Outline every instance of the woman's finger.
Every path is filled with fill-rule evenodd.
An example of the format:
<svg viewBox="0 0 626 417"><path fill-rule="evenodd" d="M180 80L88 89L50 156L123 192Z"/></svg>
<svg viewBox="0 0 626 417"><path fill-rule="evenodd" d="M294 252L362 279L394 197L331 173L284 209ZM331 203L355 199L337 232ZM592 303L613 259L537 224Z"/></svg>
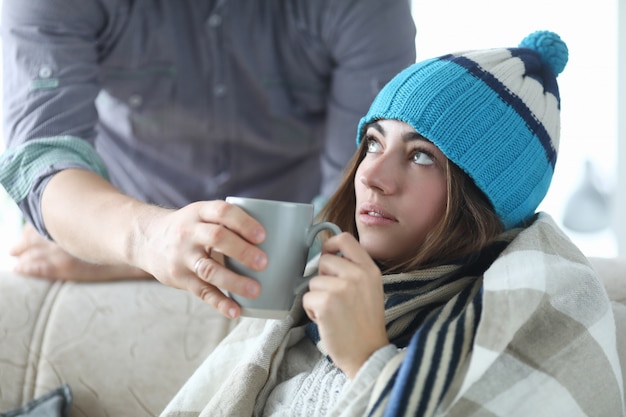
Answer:
<svg viewBox="0 0 626 417"><path fill-rule="evenodd" d="M370 273L375 275L379 273L379 269L375 263L369 255L356 239L355 237L347 233L343 233L332 237L325 242L322 248L322 255L319 260L318 269L320 274L337 275L341 274L348 277L361 275L360 270L370 271ZM341 256L335 256L336 253L341 253Z"/></svg>
<svg viewBox="0 0 626 417"><path fill-rule="evenodd" d="M334 236L325 241L322 247L322 253L336 254L341 253L342 257L350 260L353 262L361 264L373 264L373 261L369 255L356 239L354 236L345 232Z"/></svg>
<svg viewBox="0 0 626 417"><path fill-rule="evenodd" d="M359 274L360 267L356 264L351 259L337 256L333 254L321 254L318 264L318 275L323 276L332 276L337 277L341 275L349 277L354 276Z"/></svg>

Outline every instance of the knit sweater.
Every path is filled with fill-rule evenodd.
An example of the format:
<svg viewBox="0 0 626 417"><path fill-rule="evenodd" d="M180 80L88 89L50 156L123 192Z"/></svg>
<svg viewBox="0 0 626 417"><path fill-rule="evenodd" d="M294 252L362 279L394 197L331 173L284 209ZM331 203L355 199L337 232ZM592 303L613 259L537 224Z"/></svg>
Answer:
<svg viewBox="0 0 626 417"><path fill-rule="evenodd" d="M267 417L282 417L303 416L320 417L329 415L330 410L333 405L343 401L346 405L344 411L349 413L356 412L354 404L366 405L373 387L371 383L382 370L387 362L397 354L397 348L391 344L384 347L375 352L362 367L352 381L326 358L320 352L311 342L309 338L304 338L287 353L278 373L279 382L269 396L262 414ZM365 401L353 401L360 398Z"/></svg>

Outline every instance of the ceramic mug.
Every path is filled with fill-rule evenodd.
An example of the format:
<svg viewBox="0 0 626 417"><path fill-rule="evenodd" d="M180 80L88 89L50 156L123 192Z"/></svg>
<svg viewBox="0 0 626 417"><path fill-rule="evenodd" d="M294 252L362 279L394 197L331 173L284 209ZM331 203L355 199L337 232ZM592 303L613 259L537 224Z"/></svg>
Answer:
<svg viewBox="0 0 626 417"><path fill-rule="evenodd" d="M330 222L313 224L314 208L312 204L297 203L238 197L227 197L226 201L241 208L262 224L266 231L266 238L258 247L265 252L268 258L268 265L263 271L256 271L246 267L233 259L225 256L225 264L230 270L258 281L261 285L261 292L257 298L252 299L232 294L228 295L241 306L241 316L275 319L285 318L292 307L296 295L307 287L308 281L313 275L303 276L307 261L309 250L313 244L318 233L326 229L334 234L342 233L338 226Z"/></svg>

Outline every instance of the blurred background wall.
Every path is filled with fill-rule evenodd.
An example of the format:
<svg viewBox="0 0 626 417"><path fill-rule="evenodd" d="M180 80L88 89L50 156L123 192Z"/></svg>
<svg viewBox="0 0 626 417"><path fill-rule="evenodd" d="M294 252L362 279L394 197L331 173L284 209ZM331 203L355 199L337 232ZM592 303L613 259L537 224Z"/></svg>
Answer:
<svg viewBox="0 0 626 417"><path fill-rule="evenodd" d="M617 139L618 159L616 174L617 180L614 194L615 196L615 204L612 219L613 228L617 237L618 249L620 256L626 256L626 5L624 1L620 0L618 7L618 43L617 47L618 53L618 75L617 79L618 103L618 115L617 119L618 133Z"/></svg>

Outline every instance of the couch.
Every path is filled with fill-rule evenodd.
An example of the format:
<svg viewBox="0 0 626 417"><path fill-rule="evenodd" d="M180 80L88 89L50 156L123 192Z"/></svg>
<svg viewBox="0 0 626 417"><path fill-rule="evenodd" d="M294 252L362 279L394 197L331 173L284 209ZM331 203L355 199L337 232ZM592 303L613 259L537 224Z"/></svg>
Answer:
<svg viewBox="0 0 626 417"><path fill-rule="evenodd" d="M0 413L15 408L64 384L69 384L73 398L70 417L128 417L157 416L193 371L238 322L223 317L189 293L164 286L155 281L131 281L108 283L87 283L55 282L19 276L0 270ZM604 284L612 303L616 319L618 347L622 363L626 365L626 258L592 258L591 262Z"/></svg>

